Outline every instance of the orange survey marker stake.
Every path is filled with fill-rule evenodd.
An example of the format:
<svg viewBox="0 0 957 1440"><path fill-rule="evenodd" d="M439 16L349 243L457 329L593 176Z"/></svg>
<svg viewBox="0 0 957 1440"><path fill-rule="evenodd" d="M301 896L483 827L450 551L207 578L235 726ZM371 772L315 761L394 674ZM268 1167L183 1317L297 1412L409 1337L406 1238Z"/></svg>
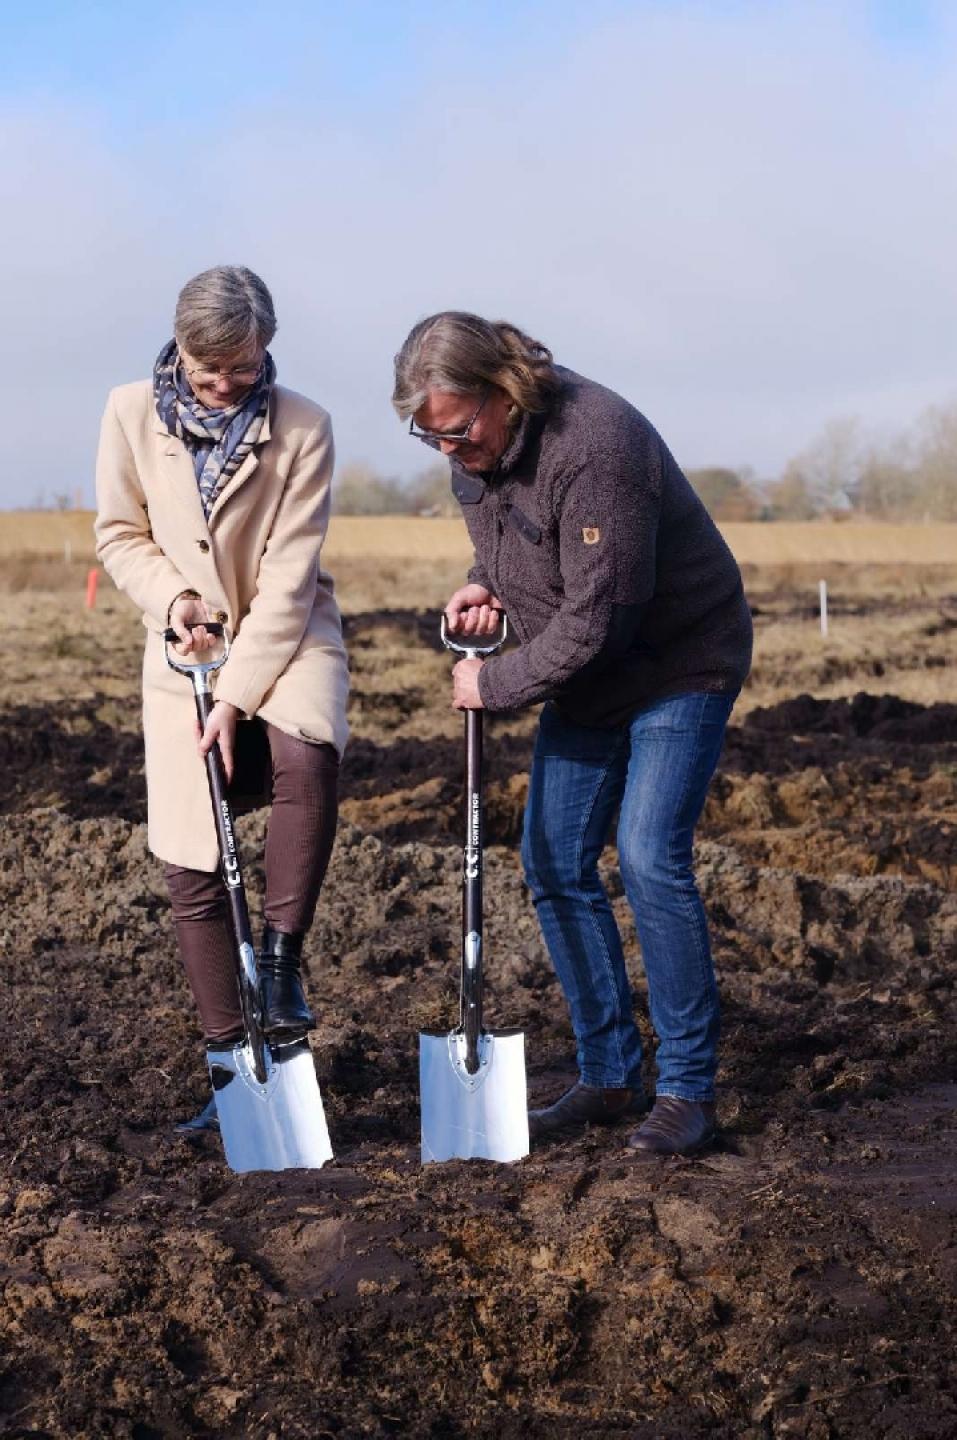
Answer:
<svg viewBox="0 0 957 1440"><path fill-rule="evenodd" d="M95 607L97 591L99 570L94 567L88 571L86 593L86 608L91 609Z"/></svg>

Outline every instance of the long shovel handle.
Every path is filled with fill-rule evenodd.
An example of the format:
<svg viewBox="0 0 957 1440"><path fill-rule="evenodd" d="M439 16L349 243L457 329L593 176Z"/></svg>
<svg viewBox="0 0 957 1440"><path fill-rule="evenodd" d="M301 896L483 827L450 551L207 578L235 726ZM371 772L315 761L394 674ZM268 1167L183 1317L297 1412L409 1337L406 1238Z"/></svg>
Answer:
<svg viewBox="0 0 957 1440"><path fill-rule="evenodd" d="M479 1043L483 1028L483 902L482 885L484 842L484 828L482 796L483 730L483 711L470 709L465 711L466 833L463 866L463 909L460 1005L460 1028L466 1040L465 1068L469 1074L476 1074L480 1068ZM459 642L451 638L444 612L440 621L440 637L445 648L469 658L486 658L501 648L508 636L508 621L505 611L499 611L499 631L495 639L483 645L473 635Z"/></svg>
<svg viewBox="0 0 957 1440"><path fill-rule="evenodd" d="M267 1078L266 1043L261 1024L261 1004L251 925L234 823L227 796L227 780L219 743L215 742L206 754L206 768L218 842L222 874L228 899L237 952L237 980L242 1013L256 1080L264 1084ZM200 728L204 730L215 701L207 688L193 687Z"/></svg>
<svg viewBox="0 0 957 1440"><path fill-rule="evenodd" d="M483 877L484 831L482 795L483 719L481 709L465 711L466 833L463 868L463 905L461 983L461 1024L466 1040L465 1066L469 1074L476 1074L480 1064L478 1049L483 1023Z"/></svg>

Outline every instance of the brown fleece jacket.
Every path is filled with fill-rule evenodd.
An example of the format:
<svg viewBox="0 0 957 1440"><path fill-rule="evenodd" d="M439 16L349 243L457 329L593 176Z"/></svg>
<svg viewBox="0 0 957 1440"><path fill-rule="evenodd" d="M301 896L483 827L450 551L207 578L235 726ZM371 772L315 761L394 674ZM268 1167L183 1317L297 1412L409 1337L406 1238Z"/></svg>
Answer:
<svg viewBox="0 0 957 1440"><path fill-rule="evenodd" d="M611 391L559 366L562 389L545 415L526 414L495 470L480 478L452 462L452 488L462 508L477 557L469 579L487 587L503 601L520 646L488 660L480 672L479 691L488 710L513 709L551 698L573 722L602 727L621 725L639 709L663 697L694 691L735 694L750 668L752 626L737 564L701 502L653 427L632 405Z"/></svg>

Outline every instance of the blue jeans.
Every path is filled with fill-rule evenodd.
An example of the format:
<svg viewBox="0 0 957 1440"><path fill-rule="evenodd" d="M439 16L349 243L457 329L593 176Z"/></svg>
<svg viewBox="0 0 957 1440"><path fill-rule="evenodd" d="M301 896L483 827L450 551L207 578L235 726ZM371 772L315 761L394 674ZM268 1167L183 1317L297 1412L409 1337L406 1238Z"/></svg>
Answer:
<svg viewBox="0 0 957 1440"><path fill-rule="evenodd" d="M617 839L622 880L636 923L648 983L651 1020L659 1040L657 1093L695 1101L713 1100L720 1018L706 919L692 870L693 834L718 757L735 696L692 693L660 700L635 715L626 727L609 731L572 724L550 704L543 709L533 761L522 845L522 860L549 954L569 1004L582 1081L591 1086L640 1088L641 1043L635 1022L620 937L597 866L616 808L621 807Z"/></svg>

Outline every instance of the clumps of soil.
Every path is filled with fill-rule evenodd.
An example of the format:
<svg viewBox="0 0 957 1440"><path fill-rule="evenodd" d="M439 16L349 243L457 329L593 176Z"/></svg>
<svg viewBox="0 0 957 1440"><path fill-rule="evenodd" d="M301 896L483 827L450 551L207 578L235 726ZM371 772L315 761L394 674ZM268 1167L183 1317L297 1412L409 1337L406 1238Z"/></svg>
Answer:
<svg viewBox="0 0 957 1440"><path fill-rule="evenodd" d="M4 710L0 732L0 768L6 780L0 792L0 814L9 815L54 803L72 815L85 817L121 815L127 818L145 819L145 789L142 735L134 728L122 728L117 724L116 708L107 701L97 699L84 701L61 700L55 707L19 706Z"/></svg>
<svg viewBox="0 0 957 1440"><path fill-rule="evenodd" d="M321 1171L233 1177L214 1138L191 1145L172 1137L171 1122L204 1104L209 1088L157 864L147 853L135 734L112 700L63 700L46 722L24 710L5 711L6 807L0 838L0 978L10 996L0 1039L0 1434L13 1436L208 1437L598 1437L602 1440L949 1437L956 1432L957 1083L952 1040L957 1019L957 908L946 844L957 801L952 706L918 707L871 695L841 702L790 698L733 726L702 829L697 868L712 927L724 1007L719 1148L697 1161L642 1165L625 1146L629 1126L591 1131L506 1168L480 1162L419 1165L417 1034L457 1020L460 910L461 749L442 729L436 697L433 736L395 733L390 699L380 737L360 733L343 771L343 821L308 953L308 989L320 1019L312 1043L337 1160ZM552 1098L575 1076L571 1034L516 858L531 735L503 727L489 743L488 1023L524 1029L531 1103ZM639 951L610 849L602 869L621 925L653 1088L653 1042ZM263 811L239 821L254 916L261 912ZM365 617L360 634L374 660L377 622Z"/></svg>
<svg viewBox="0 0 957 1440"><path fill-rule="evenodd" d="M804 694L770 707L757 708L749 712L745 722L746 728L777 735L828 735L844 739L865 738L885 742L901 741L910 746L949 744L957 743L957 705L941 704L926 706L906 701L892 695L876 695L860 692L850 700L823 700Z"/></svg>
<svg viewBox="0 0 957 1440"><path fill-rule="evenodd" d="M741 724L730 727L721 764L707 801L701 833L715 839L729 838L751 863L791 868L816 877L898 875L952 887L957 860L957 707L946 704L922 706L893 697L859 694L852 699L822 701L806 695L749 713Z"/></svg>

